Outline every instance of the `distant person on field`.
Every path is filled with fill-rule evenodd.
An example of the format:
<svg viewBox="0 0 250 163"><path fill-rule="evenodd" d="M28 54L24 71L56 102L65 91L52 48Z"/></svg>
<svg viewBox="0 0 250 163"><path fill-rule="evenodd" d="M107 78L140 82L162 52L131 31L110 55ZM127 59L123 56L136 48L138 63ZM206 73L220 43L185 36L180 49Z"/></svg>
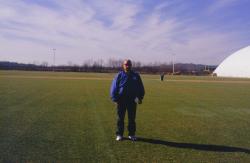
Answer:
<svg viewBox="0 0 250 163"><path fill-rule="evenodd" d="M162 82L164 79L165 72L164 74L164 72L160 74L160 78Z"/></svg>
<svg viewBox="0 0 250 163"><path fill-rule="evenodd" d="M132 66L132 64L130 60L125 60L122 65L123 69L123 70L118 73L113 80L111 87L110 93L112 101L116 103L117 105L117 119L116 140L120 142L123 138L124 130L124 119L126 111L128 112L128 138L133 141L136 141L136 135L135 137L136 128L136 124L135 120L136 116L136 111L137 103L141 104L145 93L143 84L141 78L139 74L131 70Z"/></svg>

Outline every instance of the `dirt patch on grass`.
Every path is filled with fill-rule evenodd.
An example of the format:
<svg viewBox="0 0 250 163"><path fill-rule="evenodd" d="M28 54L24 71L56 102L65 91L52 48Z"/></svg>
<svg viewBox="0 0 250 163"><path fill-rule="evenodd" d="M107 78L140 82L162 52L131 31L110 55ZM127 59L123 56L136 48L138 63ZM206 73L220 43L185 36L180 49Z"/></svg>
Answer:
<svg viewBox="0 0 250 163"><path fill-rule="evenodd" d="M220 80L189 80L181 79L179 80L167 80L167 82L185 82L200 83L240 83L238 84L243 83L250 84L250 79L249 81L237 80L231 80L233 81L227 80L222 80L224 81Z"/></svg>
<svg viewBox="0 0 250 163"><path fill-rule="evenodd" d="M110 78L106 78L90 77L73 77L57 76L34 76L18 75L0 75L1 78L14 78L29 79L48 79L63 80L113 80Z"/></svg>

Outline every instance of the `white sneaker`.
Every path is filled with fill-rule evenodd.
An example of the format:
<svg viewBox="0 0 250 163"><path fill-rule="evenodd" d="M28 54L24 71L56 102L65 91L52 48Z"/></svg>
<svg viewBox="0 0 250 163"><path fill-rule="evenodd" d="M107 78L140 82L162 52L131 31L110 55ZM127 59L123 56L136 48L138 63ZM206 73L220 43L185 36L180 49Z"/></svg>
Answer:
<svg viewBox="0 0 250 163"><path fill-rule="evenodd" d="M128 138L132 141L136 141L137 139L137 137L135 136L128 136Z"/></svg>
<svg viewBox="0 0 250 163"><path fill-rule="evenodd" d="M124 138L122 136L118 135L116 137L116 141L120 141Z"/></svg>

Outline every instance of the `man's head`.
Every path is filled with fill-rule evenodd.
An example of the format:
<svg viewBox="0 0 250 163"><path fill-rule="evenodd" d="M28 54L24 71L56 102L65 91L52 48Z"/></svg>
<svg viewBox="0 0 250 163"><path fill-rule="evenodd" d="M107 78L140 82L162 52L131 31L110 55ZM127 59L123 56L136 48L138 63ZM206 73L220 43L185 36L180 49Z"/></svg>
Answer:
<svg viewBox="0 0 250 163"><path fill-rule="evenodd" d="M126 73L131 71L132 65L132 64L131 60L127 59L128 60L124 60L123 65L123 69Z"/></svg>

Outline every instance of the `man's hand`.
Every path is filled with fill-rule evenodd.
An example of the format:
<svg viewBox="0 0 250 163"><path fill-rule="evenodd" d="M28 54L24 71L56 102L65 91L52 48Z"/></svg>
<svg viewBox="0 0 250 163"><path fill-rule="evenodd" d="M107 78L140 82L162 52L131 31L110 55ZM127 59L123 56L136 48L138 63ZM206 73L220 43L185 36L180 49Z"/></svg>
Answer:
<svg viewBox="0 0 250 163"><path fill-rule="evenodd" d="M137 97L136 97L134 101L135 103L142 104L142 99L141 99Z"/></svg>
<svg viewBox="0 0 250 163"><path fill-rule="evenodd" d="M142 104L142 100L140 99L138 99L138 104Z"/></svg>

